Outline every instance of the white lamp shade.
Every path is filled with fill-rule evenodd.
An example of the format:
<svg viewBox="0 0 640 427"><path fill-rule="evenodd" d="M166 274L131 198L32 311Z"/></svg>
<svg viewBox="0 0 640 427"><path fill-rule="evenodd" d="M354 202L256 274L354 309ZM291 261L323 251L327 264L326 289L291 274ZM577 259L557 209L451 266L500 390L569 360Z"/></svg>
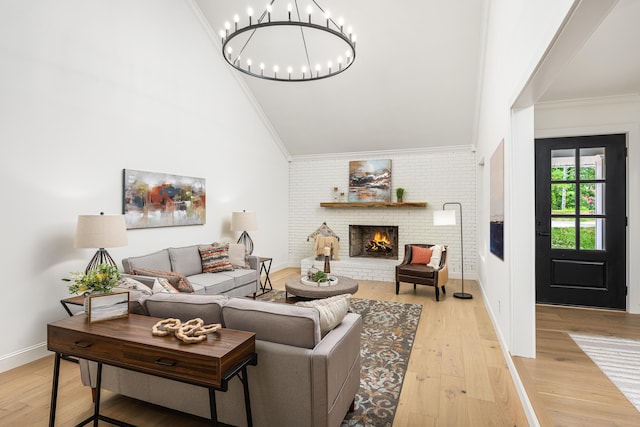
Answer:
<svg viewBox="0 0 640 427"><path fill-rule="evenodd" d="M433 216L433 224L437 226L448 225L456 225L456 219L455 210L437 210L439 211L434 211Z"/></svg>
<svg viewBox="0 0 640 427"><path fill-rule="evenodd" d="M76 232L75 247L80 248L105 248L125 246L128 244L126 229L126 224L124 215L104 215L78 215Z"/></svg>
<svg viewBox="0 0 640 427"><path fill-rule="evenodd" d="M250 231L258 229L257 224L257 219L256 212L252 211L244 211L240 212L232 212L231 225L231 231Z"/></svg>

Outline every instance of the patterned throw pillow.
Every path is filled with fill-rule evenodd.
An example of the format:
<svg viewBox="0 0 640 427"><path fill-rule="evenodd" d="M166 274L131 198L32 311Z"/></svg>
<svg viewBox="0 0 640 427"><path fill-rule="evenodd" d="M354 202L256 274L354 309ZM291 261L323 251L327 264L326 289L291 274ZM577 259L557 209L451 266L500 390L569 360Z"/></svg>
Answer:
<svg viewBox="0 0 640 427"><path fill-rule="evenodd" d="M157 277L154 283L153 289L153 293L179 293L179 291L173 287L167 279L162 277Z"/></svg>
<svg viewBox="0 0 640 427"><path fill-rule="evenodd" d="M176 289L181 292L190 293L195 292L191 284L188 280L183 274L176 272L169 272L150 269L138 268L133 271L133 275L139 275L155 277L162 277L167 279L172 286Z"/></svg>
<svg viewBox="0 0 640 427"><path fill-rule="evenodd" d="M222 244L215 246L208 246L199 248L202 264L203 273L213 273L223 271L231 271L234 269L229 258L229 244Z"/></svg>

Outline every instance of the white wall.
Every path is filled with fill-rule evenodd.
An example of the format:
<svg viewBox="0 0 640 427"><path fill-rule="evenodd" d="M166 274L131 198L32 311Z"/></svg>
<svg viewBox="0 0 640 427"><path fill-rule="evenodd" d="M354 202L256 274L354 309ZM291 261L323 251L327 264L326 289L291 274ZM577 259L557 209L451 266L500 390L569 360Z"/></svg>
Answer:
<svg viewBox="0 0 640 427"><path fill-rule="evenodd" d="M260 229L251 233L258 254L274 257L274 268L287 264L288 164L280 145L246 94L239 80L220 57L218 40L210 37L190 0L131 0L85 1L16 0L0 2L0 140L5 151L0 159L0 175L5 194L0 234L5 245L1 261L3 275L0 311L7 327L0 342L0 372L45 354L46 323L66 316L58 300L69 295L62 279L71 272L83 270L94 251L72 247L77 214L120 213L122 208L122 168L129 168L206 178L207 188L207 225L128 231L129 246L109 250L118 263L125 256L142 254L169 246L237 239L229 230L230 212L242 209L257 210Z"/></svg>
<svg viewBox="0 0 640 427"><path fill-rule="evenodd" d="M301 258L313 256L313 241L306 242L307 236L313 232L324 222L340 237L340 258L348 258L349 224L376 225L399 225L399 263L404 255L404 243L441 243L450 246L449 268L451 277L460 277L460 226L433 226L432 210L441 210L443 202L461 202L463 206L463 228L465 263L464 269L465 277L471 279L476 277L475 214L475 155L470 145L445 149L434 149L353 153L338 155L294 157L290 166L290 251L289 258L291 265L299 267ZM395 190L398 186L405 188L404 202L427 202L427 208L322 208L319 203L332 201L332 190L334 186L346 191L348 187L349 161L370 159L392 159L392 200L396 201ZM457 206L447 206L448 209L458 210Z"/></svg>
<svg viewBox="0 0 640 427"><path fill-rule="evenodd" d="M558 1L492 0L488 12L487 42L485 52L477 141L478 159L484 159L486 165L478 171L483 175L478 180L483 186L478 189L478 194L484 201L489 199L490 171L489 161L499 142L504 139L505 147L505 257L502 261L489 252L489 204L479 201L478 226L479 268L481 285L486 298L488 308L500 337L507 349L516 355L533 356L535 349L535 323L532 315L535 301L522 296L523 288L530 289L533 284L529 269L522 271L514 270L522 265L530 266L534 261L534 245L533 236L522 235L521 229L514 231L514 223L522 224L522 218L532 215L534 207L534 193L527 199L522 199L521 192L532 191L534 157L530 155L533 142L533 124L529 123L529 134L524 134L519 131L515 138L512 133L514 124L511 109L517 96L522 90L550 43L572 3L570 0ZM526 119L526 114L519 119Z"/></svg>
<svg viewBox="0 0 640 427"><path fill-rule="evenodd" d="M629 220L627 232L627 283L628 287L627 308L630 313L640 313L640 265L633 261L638 259L637 255L640 251L640 200L636 195L640 193L640 95L616 97L537 104L535 110L535 130L537 138L543 138L600 134L623 133L628 134L627 189L627 213Z"/></svg>

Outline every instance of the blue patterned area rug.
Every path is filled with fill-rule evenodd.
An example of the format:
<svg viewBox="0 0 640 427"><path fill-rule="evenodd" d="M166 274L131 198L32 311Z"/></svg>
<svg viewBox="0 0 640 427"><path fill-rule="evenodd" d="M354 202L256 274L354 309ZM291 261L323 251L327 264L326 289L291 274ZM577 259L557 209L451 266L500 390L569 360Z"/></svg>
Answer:
<svg viewBox="0 0 640 427"><path fill-rule="evenodd" d="M341 427L392 427L400 394L422 309L422 305L360 299L353 298L351 302L351 311L360 314L363 319L363 327L361 343L361 373L360 388L355 399L355 411L347 414ZM285 291L270 291L257 299L286 303L297 302L295 298L285 299Z"/></svg>

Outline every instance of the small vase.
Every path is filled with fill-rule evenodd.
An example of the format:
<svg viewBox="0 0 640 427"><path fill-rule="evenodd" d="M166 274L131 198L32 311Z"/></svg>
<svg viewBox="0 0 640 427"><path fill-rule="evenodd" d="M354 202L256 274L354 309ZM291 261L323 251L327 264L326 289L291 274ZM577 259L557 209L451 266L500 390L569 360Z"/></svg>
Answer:
<svg viewBox="0 0 640 427"><path fill-rule="evenodd" d="M397 200L398 203L403 203L403 197L398 197Z"/></svg>

